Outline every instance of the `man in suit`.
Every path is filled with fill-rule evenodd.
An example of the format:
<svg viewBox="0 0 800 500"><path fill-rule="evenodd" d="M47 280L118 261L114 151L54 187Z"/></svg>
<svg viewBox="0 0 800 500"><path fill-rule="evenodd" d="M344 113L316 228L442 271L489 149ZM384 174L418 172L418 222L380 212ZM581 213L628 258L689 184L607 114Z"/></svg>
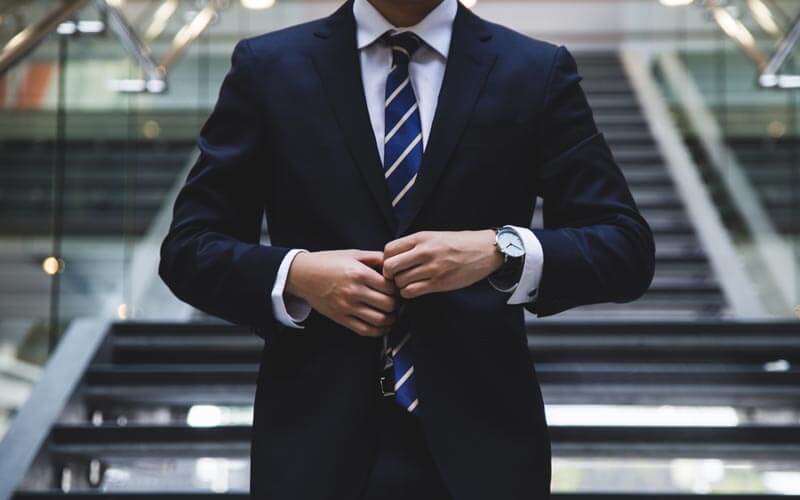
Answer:
<svg viewBox="0 0 800 500"><path fill-rule="evenodd" d="M550 450L542 399L528 350L524 324L524 309L543 317L583 304L633 301L649 287L654 269L654 242L586 102L574 60L566 48L545 43L484 20L454 0L348 0L330 16L238 42L216 106L198 138L201 153L175 203L173 224L162 245L160 275L178 297L209 313L250 328L265 340L257 385L251 453L251 492L254 499L543 499L549 496ZM537 196L543 198L544 228L529 230ZM266 213L271 244L260 244L260 229Z"/></svg>

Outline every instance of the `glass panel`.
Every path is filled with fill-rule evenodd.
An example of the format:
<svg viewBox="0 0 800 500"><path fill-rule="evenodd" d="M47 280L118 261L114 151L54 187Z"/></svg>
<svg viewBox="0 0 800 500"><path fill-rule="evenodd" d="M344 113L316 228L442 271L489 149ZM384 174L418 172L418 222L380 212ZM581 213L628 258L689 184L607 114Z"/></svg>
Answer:
<svg viewBox="0 0 800 500"><path fill-rule="evenodd" d="M4 433L13 412L27 397L59 329L54 317L51 298L57 295L53 275L60 268L55 237L55 203L59 183L56 175L57 159L53 153L53 145L56 141L57 127L52 115L45 119L37 119L35 111L56 101L57 89L51 82L58 80L59 66L55 55L59 51L58 39L48 38L28 55L22 62L0 76L0 351L4 354L0 359L0 435ZM53 4L49 1L26 1L0 4L0 48Z"/></svg>
<svg viewBox="0 0 800 500"><path fill-rule="evenodd" d="M800 165L800 112L797 89L764 86L766 69L779 50L781 41L789 34L800 14L800 4L791 1L741 0L732 2L708 2L708 22L715 31L711 42L700 41L684 30L676 60L670 59L672 51L665 51L654 59L654 72L669 103L672 113L699 168L703 180L744 264L756 292L770 315L789 316L800 301L798 257ZM779 76L788 78L799 73L798 48L794 47L778 71Z"/></svg>
<svg viewBox="0 0 800 500"><path fill-rule="evenodd" d="M125 319L155 314L173 318L186 309L162 287L158 289L168 300L153 298L152 288L160 285L155 269L164 222L148 233L162 211L168 216L174 190L183 179L195 152L197 135L216 98L216 91L229 65L232 40L225 40L213 51L205 34L173 60L169 77L170 88L160 93L133 92L130 83L143 79L141 64L123 44L125 38L94 1L86 6L62 22L0 78L0 254L3 258L0 280L0 340L12 355L15 364L0 376L4 397L0 406L0 436L5 428L5 417L23 402L42 365L70 321L75 317L92 316ZM144 0L107 2L119 8L136 35L152 44L154 60L168 53L175 36L203 9L204 2L181 0L159 35L147 31L162 3ZM0 49L58 7L59 1L0 1ZM139 302L150 297L150 309ZM130 267L137 258L140 267Z"/></svg>

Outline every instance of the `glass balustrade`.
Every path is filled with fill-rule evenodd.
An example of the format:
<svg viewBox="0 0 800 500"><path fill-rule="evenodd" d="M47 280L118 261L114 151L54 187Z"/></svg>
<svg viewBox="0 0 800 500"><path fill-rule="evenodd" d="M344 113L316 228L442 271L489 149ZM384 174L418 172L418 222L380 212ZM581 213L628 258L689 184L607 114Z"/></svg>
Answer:
<svg viewBox="0 0 800 500"><path fill-rule="evenodd" d="M755 288L771 314L789 315L800 302L798 278L798 249L800 194L800 80L795 81L800 68L795 37L800 34L795 20L800 18L800 4L790 1L743 0L734 2L706 2L707 20L718 30L710 39L697 41L684 29L673 49L658 54L653 68L675 119L717 209L742 259L748 267Z"/></svg>

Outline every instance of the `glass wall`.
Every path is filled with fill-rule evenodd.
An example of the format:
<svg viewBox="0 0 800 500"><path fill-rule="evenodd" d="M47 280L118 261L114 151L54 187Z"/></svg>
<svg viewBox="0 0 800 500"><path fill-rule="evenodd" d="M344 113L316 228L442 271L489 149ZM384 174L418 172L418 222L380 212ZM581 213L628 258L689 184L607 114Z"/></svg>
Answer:
<svg viewBox="0 0 800 500"><path fill-rule="evenodd" d="M742 259L746 264L754 287L769 313L788 316L799 303L798 250L800 186L800 89L792 77L798 74L798 49L784 40L791 39L792 22L800 13L800 3L787 1L748 0L722 3L710 2L706 8L709 22L718 28L712 39L698 42L687 29L679 31L675 49L657 54L653 69L669 102L672 113L698 166L716 207ZM788 55L779 67L772 62L785 48Z"/></svg>
<svg viewBox="0 0 800 500"><path fill-rule="evenodd" d="M221 28L220 13L195 1L109 1L107 10L92 2L59 20L61 2L37 1L0 2L0 43L6 57L13 47L27 44L33 30L45 30L43 39L23 53L0 75L0 343L9 356L2 363L3 402L0 414L7 415L23 401L44 362L71 320L82 315L126 319L146 316L145 299L162 308L154 313L162 317L178 316L184 309L175 301L166 303L147 295L159 284L153 263L171 204L171 194L183 179L195 152L196 136L215 100L217 90L227 68L233 39L227 38L212 50L213 32ZM142 54L159 66L168 57L167 88L155 94L136 86L150 77ZM136 42L144 49L138 54L128 48ZM189 31L197 39L183 47ZM203 29L201 15L207 15L208 29Z"/></svg>

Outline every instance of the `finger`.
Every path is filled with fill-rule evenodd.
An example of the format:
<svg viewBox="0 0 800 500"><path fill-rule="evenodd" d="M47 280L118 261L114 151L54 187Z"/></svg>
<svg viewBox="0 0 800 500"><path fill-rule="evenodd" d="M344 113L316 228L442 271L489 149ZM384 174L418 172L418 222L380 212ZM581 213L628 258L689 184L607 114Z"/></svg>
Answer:
<svg viewBox="0 0 800 500"><path fill-rule="evenodd" d="M347 316L345 322L345 326L360 336L378 337L390 331L388 327L375 327L354 316Z"/></svg>
<svg viewBox="0 0 800 500"><path fill-rule="evenodd" d="M417 265L394 275L394 282L397 287L401 289L406 287L412 283L431 279L434 275L434 271L433 266L427 265Z"/></svg>
<svg viewBox="0 0 800 500"><path fill-rule="evenodd" d="M368 324L375 327L389 327L394 323L395 319L394 315L386 313L366 305L355 305L350 311L350 315L354 316Z"/></svg>
<svg viewBox="0 0 800 500"><path fill-rule="evenodd" d="M433 292L432 281L430 280L426 280L422 281L417 281L412 283L407 286L400 289L400 293L403 298L409 299L421 296Z"/></svg>
<svg viewBox="0 0 800 500"><path fill-rule="evenodd" d="M385 259L383 267L383 275L389 279L394 279L398 273L402 272L411 268L427 262L429 255L417 247L408 251Z"/></svg>
<svg viewBox="0 0 800 500"><path fill-rule="evenodd" d="M384 253L384 260L395 255L406 252L411 249L420 242L423 236L422 233L417 232L397 239L390 242L385 245L383 255Z"/></svg>
<svg viewBox="0 0 800 500"><path fill-rule="evenodd" d="M393 281L388 279L378 272L369 268L362 277L361 283L372 289L387 295L396 295L397 289Z"/></svg>
<svg viewBox="0 0 800 500"><path fill-rule="evenodd" d="M382 267L384 259L383 252L377 251L373 251L357 250L355 254L355 259L364 264L368 267L375 269L379 269Z"/></svg>
<svg viewBox="0 0 800 500"><path fill-rule="evenodd" d="M360 302L386 313L391 313L395 311L397 307L397 301L394 295L388 295L374 290L367 287L364 287L362 291L360 291L357 298Z"/></svg>

